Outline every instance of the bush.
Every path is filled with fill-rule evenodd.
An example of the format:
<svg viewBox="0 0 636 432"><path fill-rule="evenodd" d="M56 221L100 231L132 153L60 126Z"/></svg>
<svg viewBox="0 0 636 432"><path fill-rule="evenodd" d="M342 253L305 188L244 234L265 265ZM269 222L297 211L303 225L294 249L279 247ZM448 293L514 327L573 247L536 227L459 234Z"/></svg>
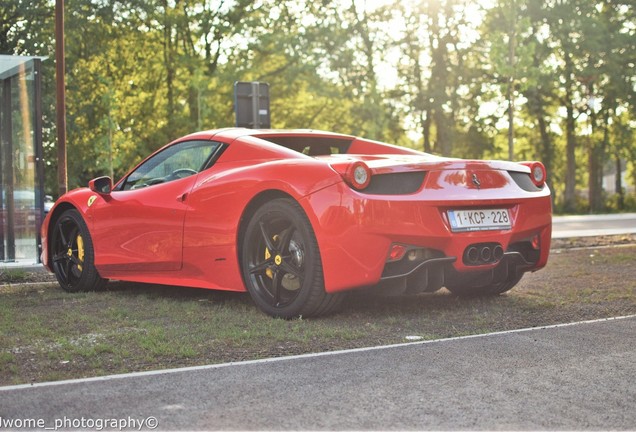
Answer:
<svg viewBox="0 0 636 432"><path fill-rule="evenodd" d="M626 193L623 197L623 202L621 207L620 194L614 194L608 197L606 201L608 211L613 212L636 212L636 193Z"/></svg>

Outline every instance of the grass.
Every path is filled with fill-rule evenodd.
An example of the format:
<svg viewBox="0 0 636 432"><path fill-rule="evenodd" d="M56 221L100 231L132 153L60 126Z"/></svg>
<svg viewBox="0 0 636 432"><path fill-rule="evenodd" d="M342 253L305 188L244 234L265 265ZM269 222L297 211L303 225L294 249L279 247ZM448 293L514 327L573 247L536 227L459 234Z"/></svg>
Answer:
<svg viewBox="0 0 636 432"><path fill-rule="evenodd" d="M363 293L352 293L338 314L317 319L280 320L271 318L258 311L246 294L124 283L110 283L106 291L72 294L66 293L54 283L0 285L0 385L35 382L252 359L402 342L409 336L433 339L631 314L636 314L636 245L622 248L567 250L553 253L548 267L540 272L526 275L519 285L505 295L489 298L458 299L446 291L409 297L372 297Z"/></svg>
<svg viewBox="0 0 636 432"><path fill-rule="evenodd" d="M17 283L26 281L29 277L29 273L24 270L20 269L0 269L0 283Z"/></svg>

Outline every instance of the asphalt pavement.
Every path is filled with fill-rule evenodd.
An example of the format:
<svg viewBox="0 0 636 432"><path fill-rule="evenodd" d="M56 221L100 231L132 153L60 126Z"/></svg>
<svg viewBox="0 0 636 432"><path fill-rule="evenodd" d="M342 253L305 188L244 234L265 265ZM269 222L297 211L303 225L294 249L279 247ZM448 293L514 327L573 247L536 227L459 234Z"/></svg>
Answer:
<svg viewBox="0 0 636 432"><path fill-rule="evenodd" d="M622 214L594 215L554 216L552 219L553 224L552 229L552 238L586 237L588 236L611 235L636 233L636 213L623 213Z"/></svg>
<svg viewBox="0 0 636 432"><path fill-rule="evenodd" d="M636 316L622 318L389 347L231 364L30 386L0 387L0 421L41 422L42 428L61 426L95 429L115 421L143 429L234 430L495 430L634 430L636 422Z"/></svg>

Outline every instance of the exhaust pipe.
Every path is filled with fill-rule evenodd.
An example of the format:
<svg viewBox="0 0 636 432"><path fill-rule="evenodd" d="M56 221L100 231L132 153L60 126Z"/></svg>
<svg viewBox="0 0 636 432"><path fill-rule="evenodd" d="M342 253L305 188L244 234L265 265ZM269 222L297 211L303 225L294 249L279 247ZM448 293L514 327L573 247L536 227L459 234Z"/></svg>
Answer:
<svg viewBox="0 0 636 432"><path fill-rule="evenodd" d="M482 243L470 245L465 249L463 256L463 260L466 265L473 266L498 263L504 256L504 249L499 243Z"/></svg>
<svg viewBox="0 0 636 432"><path fill-rule="evenodd" d="M481 249L480 256L482 261L485 262L489 262L491 259L492 255L490 247L486 246L485 246Z"/></svg>
<svg viewBox="0 0 636 432"><path fill-rule="evenodd" d="M493 250L493 259L498 262L499 261L503 258L504 254L504 251L502 246L500 245L496 245Z"/></svg>
<svg viewBox="0 0 636 432"><path fill-rule="evenodd" d="M465 254L467 259L469 263L475 264L478 263L480 253L476 247L469 247L466 252Z"/></svg>

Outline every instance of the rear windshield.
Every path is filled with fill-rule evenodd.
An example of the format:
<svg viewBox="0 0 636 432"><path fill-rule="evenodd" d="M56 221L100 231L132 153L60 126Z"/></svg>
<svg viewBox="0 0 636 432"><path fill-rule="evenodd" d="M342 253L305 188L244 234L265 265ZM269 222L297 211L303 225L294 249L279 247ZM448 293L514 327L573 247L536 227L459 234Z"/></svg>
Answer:
<svg viewBox="0 0 636 432"><path fill-rule="evenodd" d="M337 154L346 154L351 144L352 139L339 139L327 137L309 137L287 136L259 136L259 138L285 147L298 152L311 156L319 156Z"/></svg>

